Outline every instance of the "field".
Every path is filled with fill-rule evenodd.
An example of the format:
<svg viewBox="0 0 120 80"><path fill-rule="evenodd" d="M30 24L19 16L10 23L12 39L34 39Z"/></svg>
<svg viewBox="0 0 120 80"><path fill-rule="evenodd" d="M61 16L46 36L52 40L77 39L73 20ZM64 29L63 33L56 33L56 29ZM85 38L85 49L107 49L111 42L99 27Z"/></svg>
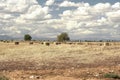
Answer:
<svg viewBox="0 0 120 80"><path fill-rule="evenodd" d="M116 42L116 46L114 42L111 42L110 45L95 45L99 43L95 42L94 42L91 44L86 43L82 44L76 44L78 43L72 44L58 44L60 45L51 44L48 46L38 43L29 44L29 42L20 42L20 44L19 45L15 45L14 42L4 43L5 42L0 42L0 74L5 76L9 78L11 80L114 80L114 78L105 78L104 75L108 73L112 73L116 74L120 76L120 47L119 42ZM100 43L103 44L104 44L104 42Z"/></svg>

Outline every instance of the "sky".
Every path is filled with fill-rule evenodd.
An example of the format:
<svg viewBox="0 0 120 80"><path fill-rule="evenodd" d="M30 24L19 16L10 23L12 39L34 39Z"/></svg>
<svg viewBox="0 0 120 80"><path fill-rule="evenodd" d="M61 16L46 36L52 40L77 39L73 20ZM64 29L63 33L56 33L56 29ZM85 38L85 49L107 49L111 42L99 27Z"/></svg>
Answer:
<svg viewBox="0 0 120 80"><path fill-rule="evenodd" d="M70 38L73 39L109 39L113 40L118 39L120 40L120 30L119 32L120 26L120 0L0 0L0 36L2 36L6 35L11 37L20 38L24 36L25 34L29 34L34 38L56 38L57 36L58 35L63 32L67 32Z"/></svg>

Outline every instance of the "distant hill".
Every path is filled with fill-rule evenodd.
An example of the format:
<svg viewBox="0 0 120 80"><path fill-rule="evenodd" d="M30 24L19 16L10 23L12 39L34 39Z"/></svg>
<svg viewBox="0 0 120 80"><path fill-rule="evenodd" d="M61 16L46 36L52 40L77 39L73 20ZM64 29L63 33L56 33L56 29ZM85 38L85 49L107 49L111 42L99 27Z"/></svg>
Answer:
<svg viewBox="0 0 120 80"><path fill-rule="evenodd" d="M23 40L25 38L22 37L18 37L20 38L16 37L12 37L7 35L0 35L0 40ZM43 37L45 38L41 37L43 38L39 37L41 38L37 37L32 37L32 40L48 40L52 41L57 39L53 38L47 38Z"/></svg>
<svg viewBox="0 0 120 80"><path fill-rule="evenodd" d="M9 36L5 35L0 35L0 40L12 40L13 38Z"/></svg>
<svg viewBox="0 0 120 80"><path fill-rule="evenodd" d="M57 40L55 38L51 38L41 37L33 37L32 40L48 40L52 41Z"/></svg>
<svg viewBox="0 0 120 80"><path fill-rule="evenodd" d="M83 40L94 41L99 41L100 40L105 41L112 40L116 41L120 41L119 39L115 39L114 37L114 39L108 38L87 38L73 39L71 37L71 41L77 40L76 41L80 40L85 41ZM25 38L21 37L13 37L6 35L0 35L0 40L23 40ZM47 40L52 41L56 40L56 38L52 38L42 37L32 37L32 40Z"/></svg>

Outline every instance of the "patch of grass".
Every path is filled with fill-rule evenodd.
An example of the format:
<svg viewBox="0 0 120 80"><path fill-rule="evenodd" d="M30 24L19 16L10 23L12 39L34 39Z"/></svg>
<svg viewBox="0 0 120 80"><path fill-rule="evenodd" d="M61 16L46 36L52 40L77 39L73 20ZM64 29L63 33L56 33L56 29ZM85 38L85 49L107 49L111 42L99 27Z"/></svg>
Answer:
<svg viewBox="0 0 120 80"><path fill-rule="evenodd" d="M107 78L120 79L120 76L118 74L112 73L108 73L104 74L104 77Z"/></svg>
<svg viewBox="0 0 120 80"><path fill-rule="evenodd" d="M8 78L4 76L0 76L0 80L10 80Z"/></svg>

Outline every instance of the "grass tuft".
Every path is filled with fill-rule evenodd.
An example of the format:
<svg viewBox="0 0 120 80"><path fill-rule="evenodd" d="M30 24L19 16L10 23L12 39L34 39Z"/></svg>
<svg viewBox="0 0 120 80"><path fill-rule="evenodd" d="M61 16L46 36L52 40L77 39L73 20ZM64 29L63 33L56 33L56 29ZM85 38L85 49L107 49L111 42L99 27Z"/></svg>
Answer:
<svg viewBox="0 0 120 80"><path fill-rule="evenodd" d="M0 80L10 80L8 78L4 76L0 76Z"/></svg>
<svg viewBox="0 0 120 80"><path fill-rule="evenodd" d="M104 77L107 78L120 79L120 76L118 74L112 73L108 73L104 74Z"/></svg>

